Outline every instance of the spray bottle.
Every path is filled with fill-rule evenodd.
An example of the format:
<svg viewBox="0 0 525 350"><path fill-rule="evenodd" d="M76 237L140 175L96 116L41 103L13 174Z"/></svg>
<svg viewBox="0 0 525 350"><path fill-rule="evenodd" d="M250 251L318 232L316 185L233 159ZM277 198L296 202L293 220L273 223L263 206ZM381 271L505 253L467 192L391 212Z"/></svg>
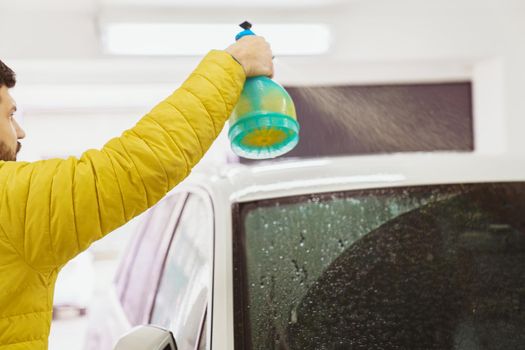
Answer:
<svg viewBox="0 0 525 350"><path fill-rule="evenodd" d="M265 159L274 158L290 151L296 146L299 140L299 127L294 104L290 96L282 86L265 76L247 78L239 100L232 113L229 120L230 127L228 136L233 150L238 156L250 159ZM238 40L247 35L255 35L251 29L252 25L248 22L244 22L240 25L243 30L234 38Z"/></svg>

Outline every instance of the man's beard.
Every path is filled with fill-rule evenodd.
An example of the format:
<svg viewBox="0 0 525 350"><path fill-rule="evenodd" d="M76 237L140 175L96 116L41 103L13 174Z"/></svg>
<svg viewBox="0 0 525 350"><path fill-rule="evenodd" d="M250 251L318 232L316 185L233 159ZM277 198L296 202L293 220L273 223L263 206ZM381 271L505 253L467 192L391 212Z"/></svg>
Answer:
<svg viewBox="0 0 525 350"><path fill-rule="evenodd" d="M16 161L16 157L21 148L21 143L17 141L17 146L16 150L13 150L6 145L5 143L0 141L0 161Z"/></svg>

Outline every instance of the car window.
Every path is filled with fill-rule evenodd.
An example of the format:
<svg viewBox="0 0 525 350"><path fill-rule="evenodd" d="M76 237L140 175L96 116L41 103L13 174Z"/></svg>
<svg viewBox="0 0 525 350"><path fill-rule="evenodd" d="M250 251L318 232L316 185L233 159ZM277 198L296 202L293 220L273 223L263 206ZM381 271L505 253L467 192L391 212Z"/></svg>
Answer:
<svg viewBox="0 0 525 350"><path fill-rule="evenodd" d="M136 231L132 235L129 240L127 245L122 254L113 280L118 298L122 301L124 295L126 290L126 285L128 281L128 272L133 262L133 258L136 252L140 238L143 227L146 223L146 215L141 219L143 220Z"/></svg>
<svg viewBox="0 0 525 350"><path fill-rule="evenodd" d="M429 349L452 350L525 349L525 263L525 183L487 183L376 189L291 197L239 204L240 214L235 224L234 251L235 349L250 350L289 349L293 350L344 349Z"/></svg>
<svg viewBox="0 0 525 350"><path fill-rule="evenodd" d="M139 220L138 226L131 236L119 262L119 265L114 277L114 282L118 298L122 301L127 288L127 285L129 277L134 260L136 254L147 225L151 216L149 210L133 220Z"/></svg>
<svg viewBox="0 0 525 350"><path fill-rule="evenodd" d="M120 272L128 274L121 299L123 309L129 321L133 325L138 325L144 323L147 319L157 284L164 256L168 246L168 243L173 232L178 214L177 209L179 197L173 195L166 198L160 202L150 210L141 231L135 241L130 248L132 257L129 268L125 271Z"/></svg>
<svg viewBox="0 0 525 350"><path fill-rule="evenodd" d="M187 200L170 246L164 269L159 286L151 316L151 323L161 326L170 330L174 333L179 350L194 350L197 342L203 313L206 305L209 286L211 249L213 237L213 221L212 212L206 204L205 199L197 195L190 195Z"/></svg>

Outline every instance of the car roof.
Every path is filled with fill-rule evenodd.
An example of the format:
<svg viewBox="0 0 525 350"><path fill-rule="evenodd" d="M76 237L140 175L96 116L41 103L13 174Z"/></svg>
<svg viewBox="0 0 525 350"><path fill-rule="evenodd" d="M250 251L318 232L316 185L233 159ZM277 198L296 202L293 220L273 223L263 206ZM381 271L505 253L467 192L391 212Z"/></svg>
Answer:
<svg viewBox="0 0 525 350"><path fill-rule="evenodd" d="M276 161L251 165L231 165L216 171L211 175L207 173L194 174L188 182L207 188L209 192L231 202L240 202L304 194L368 188L460 183L505 182L525 181L525 158L516 156L482 155L474 153L445 153L420 153L338 157L297 160Z"/></svg>

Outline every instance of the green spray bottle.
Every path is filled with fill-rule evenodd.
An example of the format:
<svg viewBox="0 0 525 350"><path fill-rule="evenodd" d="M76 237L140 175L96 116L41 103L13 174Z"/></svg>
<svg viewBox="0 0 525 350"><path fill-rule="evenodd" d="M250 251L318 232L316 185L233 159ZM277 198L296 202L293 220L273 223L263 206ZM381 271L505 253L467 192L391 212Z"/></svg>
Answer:
<svg viewBox="0 0 525 350"><path fill-rule="evenodd" d="M265 76L258 76L247 79L238 102L233 111L229 121L230 128L228 134L233 151L240 157L251 159L268 159L277 157L290 151L296 146L299 140L299 127L294 104L290 96L282 86ZM247 35L255 35L251 29L252 25L248 22L244 22L240 25L243 30L235 37L236 41Z"/></svg>

